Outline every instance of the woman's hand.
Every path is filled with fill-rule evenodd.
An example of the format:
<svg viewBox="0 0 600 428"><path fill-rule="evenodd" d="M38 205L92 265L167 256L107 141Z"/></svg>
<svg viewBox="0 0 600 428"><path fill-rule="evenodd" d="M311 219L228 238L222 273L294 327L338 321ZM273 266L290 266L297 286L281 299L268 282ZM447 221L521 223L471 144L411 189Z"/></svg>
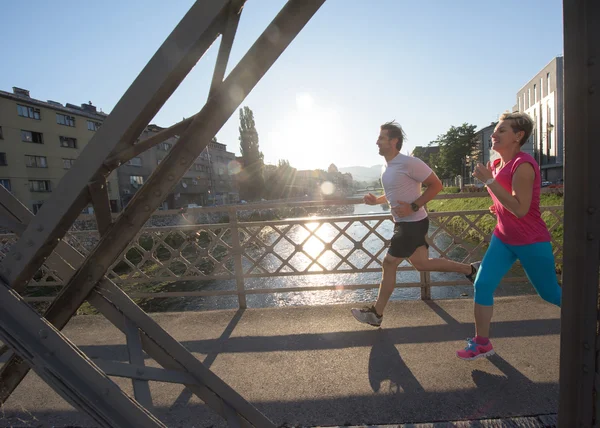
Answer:
<svg viewBox="0 0 600 428"><path fill-rule="evenodd" d="M489 161L485 167L482 163L478 163L472 175L485 184L489 179L493 179L492 169L491 164Z"/></svg>
<svg viewBox="0 0 600 428"><path fill-rule="evenodd" d="M493 205L489 207L489 210L491 214L496 215L497 215L497 213L495 205Z"/></svg>

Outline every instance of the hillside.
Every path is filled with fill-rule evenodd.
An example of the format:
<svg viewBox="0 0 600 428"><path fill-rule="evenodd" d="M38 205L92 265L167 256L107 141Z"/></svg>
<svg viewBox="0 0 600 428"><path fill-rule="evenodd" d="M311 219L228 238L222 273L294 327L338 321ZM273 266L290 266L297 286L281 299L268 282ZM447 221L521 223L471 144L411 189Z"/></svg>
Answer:
<svg viewBox="0 0 600 428"><path fill-rule="evenodd" d="M372 181L380 179L382 165L375 165L370 167L358 166L344 167L340 167L339 171L343 173L351 173L354 181Z"/></svg>

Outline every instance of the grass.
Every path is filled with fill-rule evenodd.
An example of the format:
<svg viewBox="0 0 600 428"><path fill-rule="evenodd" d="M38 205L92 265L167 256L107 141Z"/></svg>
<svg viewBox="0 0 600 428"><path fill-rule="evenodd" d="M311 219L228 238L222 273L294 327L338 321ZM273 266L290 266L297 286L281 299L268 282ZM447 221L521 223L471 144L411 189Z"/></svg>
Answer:
<svg viewBox="0 0 600 428"><path fill-rule="evenodd" d="M455 211L486 210L492 205L491 197L486 197L469 198L459 199L444 199L434 200L428 203L427 206L428 210L432 212ZM540 206L563 206L563 198L561 195L553 194L542 194L540 198Z"/></svg>
<svg viewBox="0 0 600 428"><path fill-rule="evenodd" d="M482 210L487 210L492 203L491 197L479 197L477 198L470 198L438 200L431 201L427 206L429 211L437 213ZM472 244L478 244L483 238L481 234L470 226L466 221L459 217L454 217L446 223L446 227L454 234L458 236L464 233L463 237ZM467 216L468 219L476 224L483 233L487 235L491 234L496 224L496 218L490 214L484 216L477 220L477 216ZM542 207L547 206L563 206L563 199L562 195L554 194L542 194L540 198L540 204ZM558 224L554 229L550 231L553 239L562 246L563 242L563 228L562 221L563 211L559 209L556 213L561 220L561 224ZM556 219L552 213L548 212L543 212L542 217L550 229L556 223ZM556 264L557 271L562 271L562 261ZM558 252L556 258L562 258L562 252ZM438 220L444 223L445 219L443 217Z"/></svg>

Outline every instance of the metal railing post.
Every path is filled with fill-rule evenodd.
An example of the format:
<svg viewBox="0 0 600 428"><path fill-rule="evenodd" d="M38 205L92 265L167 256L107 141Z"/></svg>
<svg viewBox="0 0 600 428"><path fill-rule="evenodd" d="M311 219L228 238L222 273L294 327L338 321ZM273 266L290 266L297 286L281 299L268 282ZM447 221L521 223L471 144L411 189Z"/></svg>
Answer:
<svg viewBox="0 0 600 428"><path fill-rule="evenodd" d="M431 295L430 276L430 272L420 272L420 280L421 286L420 290L421 294L421 300L431 300ZM428 249L428 255L429 257L429 252L430 250Z"/></svg>
<svg viewBox="0 0 600 428"><path fill-rule="evenodd" d="M234 262L234 268L235 274L239 308L244 309L247 307L242 260L242 248L240 240L238 222L238 212L236 208L232 208L228 210L229 216L229 220L232 236L232 243Z"/></svg>

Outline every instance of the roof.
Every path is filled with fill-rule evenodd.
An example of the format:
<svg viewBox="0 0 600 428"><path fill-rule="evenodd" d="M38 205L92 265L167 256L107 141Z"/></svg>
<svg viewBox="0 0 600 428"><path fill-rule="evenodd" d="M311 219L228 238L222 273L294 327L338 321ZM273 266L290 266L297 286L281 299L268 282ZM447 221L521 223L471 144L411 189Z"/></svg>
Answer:
<svg viewBox="0 0 600 428"><path fill-rule="evenodd" d="M43 101L22 95L19 95L0 90L0 97L13 100L13 101L22 102L30 105L42 107L54 110L60 112L68 113L97 120L105 120L108 115L101 112L93 113L71 104L64 106L59 103Z"/></svg>

